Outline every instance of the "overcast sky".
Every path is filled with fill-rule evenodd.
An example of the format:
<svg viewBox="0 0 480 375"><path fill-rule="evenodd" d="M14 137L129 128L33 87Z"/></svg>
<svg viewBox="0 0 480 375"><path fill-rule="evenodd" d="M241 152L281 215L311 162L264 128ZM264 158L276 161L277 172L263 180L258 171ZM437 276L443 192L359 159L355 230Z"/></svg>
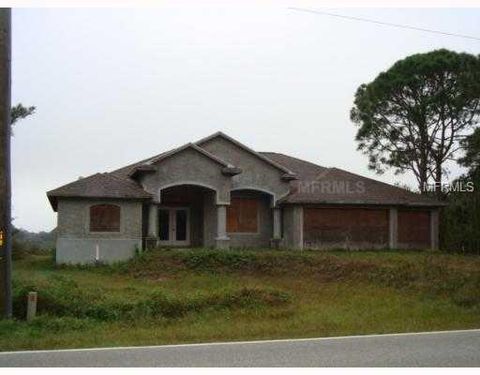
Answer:
<svg viewBox="0 0 480 375"><path fill-rule="evenodd" d="M357 151L354 137L356 129L348 117L356 88L390 67L397 60L414 53L443 48L480 54L480 41L469 40L381 26L289 10L286 3L264 6L182 6L135 10L127 9L18 9L13 11L13 102L37 106L37 114L15 126L13 142L13 204L15 225L30 230L52 230L56 224L56 217L45 195L46 191L90 174L112 170L221 130L258 151L277 151L315 162L324 166L334 166L391 183L398 182L415 185L412 176L377 175L367 170L367 159ZM337 13L458 33L480 36L480 10L386 9L347 9L328 9ZM460 172L455 167L451 178Z"/></svg>

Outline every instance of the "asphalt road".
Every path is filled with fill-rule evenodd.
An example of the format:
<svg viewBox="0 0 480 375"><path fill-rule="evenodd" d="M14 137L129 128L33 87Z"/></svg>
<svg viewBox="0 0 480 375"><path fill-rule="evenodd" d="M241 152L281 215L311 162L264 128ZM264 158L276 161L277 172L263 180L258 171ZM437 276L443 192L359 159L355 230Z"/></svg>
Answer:
<svg viewBox="0 0 480 375"><path fill-rule="evenodd" d="M457 331L405 334L357 336L329 338L226 343L157 346L141 347L84 349L45 351L0 352L0 366L26 366L30 367L49 366L133 366L138 367L149 366L186 367L199 366L208 367L255 366L259 367L292 366L296 367L321 366L363 366L367 367L384 366L426 366L431 367L456 366L480 366L480 329L479 330Z"/></svg>

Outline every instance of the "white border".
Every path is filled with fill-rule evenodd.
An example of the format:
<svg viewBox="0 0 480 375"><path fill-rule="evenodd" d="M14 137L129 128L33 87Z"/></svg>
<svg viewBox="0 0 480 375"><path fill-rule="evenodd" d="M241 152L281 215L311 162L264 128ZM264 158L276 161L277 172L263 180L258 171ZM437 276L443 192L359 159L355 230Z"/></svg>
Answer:
<svg viewBox="0 0 480 375"><path fill-rule="evenodd" d="M148 7L195 6L215 5L224 6L237 5L248 6L283 6L287 7L292 6L309 6L334 8L355 7L400 8L465 8L480 7L480 0L391 0L387 1L383 0L280 0L243 0L241 3L233 1L209 0L198 1L196 5L194 1L176 0L66 0L0 0L0 6L5 7L59 7L63 8L76 7L100 8L113 7L119 8L132 7L138 8L143 7Z"/></svg>

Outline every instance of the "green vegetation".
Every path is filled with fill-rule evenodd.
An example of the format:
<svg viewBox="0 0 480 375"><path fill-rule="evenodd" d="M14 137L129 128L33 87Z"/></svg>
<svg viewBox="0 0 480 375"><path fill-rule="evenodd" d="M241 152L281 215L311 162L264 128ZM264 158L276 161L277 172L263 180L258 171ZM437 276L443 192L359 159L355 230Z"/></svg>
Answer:
<svg viewBox="0 0 480 375"><path fill-rule="evenodd" d="M419 190L423 193L428 192L426 184L433 182L437 184L436 189L439 199L442 195L440 188L445 173L447 161L459 158L459 140L472 133L478 125L480 113L480 57L470 54L440 49L424 53L414 54L398 61L386 71L379 74L372 82L360 85L355 94L354 106L351 111L351 120L359 127L355 139L358 144L358 149L368 156L368 167L378 173L390 169L397 173L412 172L418 183Z"/></svg>
<svg viewBox="0 0 480 375"><path fill-rule="evenodd" d="M476 128L473 134L463 139L461 143L464 150L464 156L457 162L462 166L467 168L467 172L452 182L455 184L459 184L464 188L469 187L474 190L467 192L461 191L454 191L450 192L446 195L446 199L448 206L443 209L441 216L441 224L440 237L442 249L446 251L455 251L480 255L480 128Z"/></svg>
<svg viewBox="0 0 480 375"><path fill-rule="evenodd" d="M46 253L51 251L50 249L55 249L56 231L55 229L50 232L37 232L39 233L32 232L13 226L12 229L12 255L14 260L20 259L26 255L33 253Z"/></svg>
<svg viewBox="0 0 480 375"><path fill-rule="evenodd" d="M480 328L480 257L423 252L306 252L259 250L255 251L239 250L223 251L193 249L189 250L157 250L143 254L131 261L110 266L55 266L51 255L30 254L14 262L14 312L17 320L0 322L0 350L159 344L193 342L328 336L375 333L473 328ZM38 291L38 317L30 323L24 321L27 291Z"/></svg>

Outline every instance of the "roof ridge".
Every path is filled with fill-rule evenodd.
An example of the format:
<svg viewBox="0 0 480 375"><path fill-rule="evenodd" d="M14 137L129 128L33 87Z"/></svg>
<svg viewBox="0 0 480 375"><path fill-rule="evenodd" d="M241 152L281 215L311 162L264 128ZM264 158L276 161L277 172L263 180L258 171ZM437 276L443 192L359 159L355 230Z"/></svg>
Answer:
<svg viewBox="0 0 480 375"><path fill-rule="evenodd" d="M107 172L102 174L107 175L110 177L125 184L126 183L130 184L131 183L141 189L144 190L143 188L133 180L130 178L122 178L113 174L112 172Z"/></svg>
<svg viewBox="0 0 480 375"><path fill-rule="evenodd" d="M201 148L200 144L204 143L216 137L220 136L234 144L238 147L243 149L248 152L249 152L260 159L266 162L288 174L294 175L295 173L288 168L272 160L251 148L237 140L220 131L214 133L195 142L194 143Z"/></svg>
<svg viewBox="0 0 480 375"><path fill-rule="evenodd" d="M274 154L284 156L313 166L325 169L329 169L329 167L322 166L320 165L307 160L301 159L297 157L289 155L284 153L278 152L260 151L258 152L261 154Z"/></svg>
<svg viewBox="0 0 480 375"><path fill-rule="evenodd" d="M100 172L96 172L96 173L89 175L85 177L79 177L78 179L65 184L53 189L47 191L47 195L50 193L55 191L69 186L73 184L75 184L81 181L83 182L84 180L89 179L98 175L102 175L101 174Z"/></svg>
<svg viewBox="0 0 480 375"><path fill-rule="evenodd" d="M211 153L192 142L188 142L188 143L159 155L159 157L153 158L148 161L148 164L152 164L163 159L163 158L167 158L189 148L191 148L225 167L231 167L232 165L223 160L217 156Z"/></svg>

